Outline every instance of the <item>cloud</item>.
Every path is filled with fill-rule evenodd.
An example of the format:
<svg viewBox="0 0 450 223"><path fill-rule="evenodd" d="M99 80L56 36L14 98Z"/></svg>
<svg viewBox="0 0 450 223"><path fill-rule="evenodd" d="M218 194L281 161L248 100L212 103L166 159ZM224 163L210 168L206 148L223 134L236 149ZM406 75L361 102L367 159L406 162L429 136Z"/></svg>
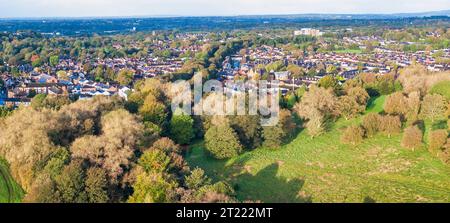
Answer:
<svg viewBox="0 0 450 223"><path fill-rule="evenodd" d="M124 0L13 0L0 0L0 17L72 17L95 16L141 16L164 15L191 15L195 16L212 15L237 15L260 14L287 14L310 13L384 13L429 11L450 9L450 0L429 0L425 1L421 0L356 0Z"/></svg>

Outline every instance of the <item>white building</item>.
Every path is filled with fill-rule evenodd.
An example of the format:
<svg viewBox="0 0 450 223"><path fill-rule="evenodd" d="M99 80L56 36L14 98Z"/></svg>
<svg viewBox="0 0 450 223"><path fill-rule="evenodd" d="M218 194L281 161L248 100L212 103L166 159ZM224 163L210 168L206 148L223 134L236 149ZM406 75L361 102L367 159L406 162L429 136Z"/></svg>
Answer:
<svg viewBox="0 0 450 223"><path fill-rule="evenodd" d="M322 36L323 34L320 30L316 29L308 28L301 28L303 29L294 31L294 35L296 36L301 35L318 36Z"/></svg>

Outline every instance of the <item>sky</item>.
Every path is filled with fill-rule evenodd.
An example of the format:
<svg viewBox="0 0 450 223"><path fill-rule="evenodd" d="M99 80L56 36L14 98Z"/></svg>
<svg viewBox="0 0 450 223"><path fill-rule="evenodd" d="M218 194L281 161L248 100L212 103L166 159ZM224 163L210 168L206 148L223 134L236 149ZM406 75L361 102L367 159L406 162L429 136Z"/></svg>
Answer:
<svg viewBox="0 0 450 223"><path fill-rule="evenodd" d="M0 0L0 18L25 17L95 17L114 16L118 17L123 16L190 16L255 15L284 14L323 13L361 14L362 13L399 13L433 11L446 10L450 9L450 0Z"/></svg>

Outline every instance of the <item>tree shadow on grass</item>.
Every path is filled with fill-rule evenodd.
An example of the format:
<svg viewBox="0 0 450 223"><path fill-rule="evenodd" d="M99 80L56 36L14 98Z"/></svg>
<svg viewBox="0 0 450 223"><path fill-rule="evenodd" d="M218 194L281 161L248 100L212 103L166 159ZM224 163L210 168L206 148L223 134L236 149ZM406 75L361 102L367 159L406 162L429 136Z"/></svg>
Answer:
<svg viewBox="0 0 450 223"><path fill-rule="evenodd" d="M299 178L289 179L277 176L280 167L284 164L280 161L271 164L258 171L252 171L253 166L246 163L253 157L248 153L243 155L233 160L216 160L206 156L197 148L187 156L192 156L190 162L191 167L200 167L204 169L207 175L216 181L220 180L224 180L232 185L236 192L238 200L243 201L255 201L279 203L310 203L312 198L302 191L304 180Z"/></svg>
<svg viewBox="0 0 450 223"><path fill-rule="evenodd" d="M250 174L246 170L244 174L237 176L234 186L238 195L241 200L254 200L273 203L308 203L312 202L311 197L302 192L301 190L304 184L304 180L300 179L292 179L290 180L277 176L280 164L274 163L261 170L255 175Z"/></svg>

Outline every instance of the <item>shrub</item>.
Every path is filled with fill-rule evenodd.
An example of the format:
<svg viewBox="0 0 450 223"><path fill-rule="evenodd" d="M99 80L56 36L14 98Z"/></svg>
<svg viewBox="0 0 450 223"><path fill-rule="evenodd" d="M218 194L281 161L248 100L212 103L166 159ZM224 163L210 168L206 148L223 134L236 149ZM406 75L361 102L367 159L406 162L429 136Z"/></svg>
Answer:
<svg viewBox="0 0 450 223"><path fill-rule="evenodd" d="M363 140L364 134L364 130L362 127L358 126L351 126L346 129L341 137L341 142L345 144L350 144L355 145L361 143Z"/></svg>
<svg viewBox="0 0 450 223"><path fill-rule="evenodd" d="M420 109L421 102L420 97L420 92L412 92L408 94L408 98L406 99L407 105L407 110L405 116L406 119L408 124L412 124L416 121L418 120L418 116Z"/></svg>
<svg viewBox="0 0 450 223"><path fill-rule="evenodd" d="M339 109L341 114L346 120L356 117L358 114L363 113L366 107L366 105L364 104L358 104L358 103L355 97L349 96L343 96L339 98Z"/></svg>
<svg viewBox="0 0 450 223"><path fill-rule="evenodd" d="M280 148L283 142L284 133L282 128L281 127L277 125L278 126L273 126L263 127L263 137L264 139L263 146L269 148Z"/></svg>
<svg viewBox="0 0 450 223"><path fill-rule="evenodd" d="M402 92L397 92L388 96L387 97L384 106L384 111L389 114L394 115L402 115L406 113L407 106L407 102L405 97Z"/></svg>
<svg viewBox="0 0 450 223"><path fill-rule="evenodd" d="M440 129L442 130L437 130L430 132L429 137L429 150L434 153L435 152L443 148L447 140L448 134L447 130L446 130Z"/></svg>
<svg viewBox="0 0 450 223"><path fill-rule="evenodd" d="M382 117L379 114L375 113L371 113L369 114L363 118L362 123L362 127L364 128L367 135L368 136L372 136L376 134L380 129L380 122Z"/></svg>
<svg viewBox="0 0 450 223"><path fill-rule="evenodd" d="M358 104L362 105L366 106L369 99L370 98L369 95L365 89L361 87L354 87L347 90L347 95L352 97L355 99Z"/></svg>
<svg viewBox="0 0 450 223"><path fill-rule="evenodd" d="M401 124L400 117L398 116L392 116L388 115L386 116L382 116L380 120L380 131L384 132L386 134L390 137L391 135L396 133L400 133L401 128Z"/></svg>
<svg viewBox="0 0 450 223"><path fill-rule="evenodd" d="M434 94L430 95L426 95L423 99L422 105L421 108L421 113L425 119L426 118L427 118L434 122L435 120L444 116L445 112L447 108L447 103L445 97L442 96L437 94Z"/></svg>
<svg viewBox="0 0 450 223"><path fill-rule="evenodd" d="M403 137L401 144L404 147L412 149L419 148L422 143L422 131L415 125L413 126L411 126L405 129Z"/></svg>
<svg viewBox="0 0 450 223"><path fill-rule="evenodd" d="M443 150L439 151L438 150L437 156L438 154L438 158L440 158L443 162L448 164L450 161L450 138L448 138L446 143L443 147Z"/></svg>

